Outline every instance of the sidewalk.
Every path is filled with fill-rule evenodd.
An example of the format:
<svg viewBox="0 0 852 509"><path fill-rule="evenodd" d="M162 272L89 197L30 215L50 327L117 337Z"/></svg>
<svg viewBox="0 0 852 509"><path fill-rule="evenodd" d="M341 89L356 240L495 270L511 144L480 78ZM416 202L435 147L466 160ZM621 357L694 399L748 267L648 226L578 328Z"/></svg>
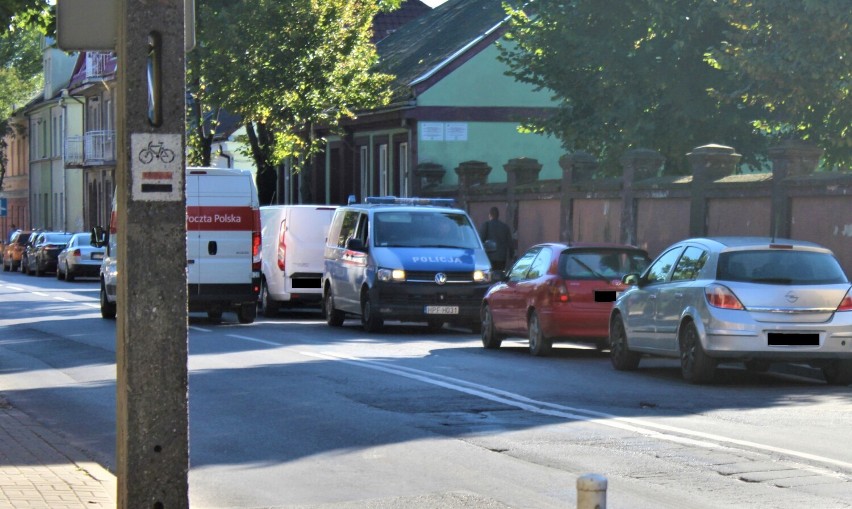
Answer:
<svg viewBox="0 0 852 509"><path fill-rule="evenodd" d="M83 452L68 445L66 441L22 412L12 407L0 395L0 508L5 509L115 509L116 477L98 464L86 458Z"/></svg>

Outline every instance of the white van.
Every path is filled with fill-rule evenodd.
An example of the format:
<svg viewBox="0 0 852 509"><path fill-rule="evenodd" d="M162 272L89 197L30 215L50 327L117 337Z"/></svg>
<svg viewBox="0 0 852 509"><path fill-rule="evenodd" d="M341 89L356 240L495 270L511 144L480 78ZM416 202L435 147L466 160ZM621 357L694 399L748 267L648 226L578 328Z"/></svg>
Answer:
<svg viewBox="0 0 852 509"><path fill-rule="evenodd" d="M276 205L260 207L260 212L262 231L262 266L260 300L261 311L266 316L275 316L279 311L282 304L320 304L322 295L321 283L324 264L323 257L326 237L336 206L316 205Z"/></svg>
<svg viewBox="0 0 852 509"><path fill-rule="evenodd" d="M258 294L260 289L261 243L259 204L257 191L251 171L245 170L210 168L187 168L186 177L186 248L187 286L189 311L205 311L212 322L220 322L224 311L235 311L240 323L251 323L256 319ZM109 234L96 227L92 243L108 246L100 272L100 291L101 313L104 318L116 318L116 266L117 242L114 201Z"/></svg>

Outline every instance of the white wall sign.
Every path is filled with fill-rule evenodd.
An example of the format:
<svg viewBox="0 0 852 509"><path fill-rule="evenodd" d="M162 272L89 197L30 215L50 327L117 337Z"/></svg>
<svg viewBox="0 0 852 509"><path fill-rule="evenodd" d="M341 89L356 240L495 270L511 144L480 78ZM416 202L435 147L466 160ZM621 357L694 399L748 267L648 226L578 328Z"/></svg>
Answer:
<svg viewBox="0 0 852 509"><path fill-rule="evenodd" d="M444 141L444 128L443 123L437 122L422 122L419 124L420 134L420 139L423 141Z"/></svg>
<svg viewBox="0 0 852 509"><path fill-rule="evenodd" d="M159 134L137 133L131 135L131 161L132 199L139 201L183 201L183 191L182 139L180 134Z"/></svg>
<svg viewBox="0 0 852 509"><path fill-rule="evenodd" d="M460 122L454 122L444 124L445 132L445 139L448 141L468 141L468 124Z"/></svg>

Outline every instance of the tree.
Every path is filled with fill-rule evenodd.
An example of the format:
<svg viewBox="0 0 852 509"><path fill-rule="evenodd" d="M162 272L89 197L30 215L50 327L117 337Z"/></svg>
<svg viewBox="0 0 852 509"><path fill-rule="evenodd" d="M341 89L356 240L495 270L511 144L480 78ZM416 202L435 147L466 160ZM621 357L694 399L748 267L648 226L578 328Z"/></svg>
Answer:
<svg viewBox="0 0 852 509"><path fill-rule="evenodd" d="M16 27L0 35L0 190L2 190L7 164L6 137L19 135L10 119L16 105L22 105L29 101L43 84L43 75L41 45L41 34L37 29Z"/></svg>
<svg viewBox="0 0 852 509"><path fill-rule="evenodd" d="M708 63L737 77L732 88L714 90L722 99L760 109L761 115L753 120L753 126L771 138L796 138L816 143L825 149L827 162L852 165L852 13L848 0L738 0L719 3L718 8L727 23L725 38L708 54Z"/></svg>
<svg viewBox="0 0 852 509"><path fill-rule="evenodd" d="M848 100L850 31L848 2L843 0L706 2L701 0L630 0L616 4L594 0L534 0L521 9L510 10L511 26L501 54L515 78L552 92L559 105L557 114L543 121L529 120L528 128L560 136L567 150L588 149L598 153L611 170L626 148L642 146L660 151L677 172L687 170L684 155L696 146L712 142L731 145L747 156L761 153L771 139L764 135L785 127L829 145L850 143L840 126L850 124Z"/></svg>
<svg viewBox="0 0 852 509"><path fill-rule="evenodd" d="M263 203L270 203L275 192L276 168L287 156L296 161L298 170L304 171L310 158L323 144L313 136L315 126L337 127L342 119L354 117L356 111L382 105L388 101L391 76L371 71L377 59L374 45L370 41L373 16L380 10L399 6L399 0L204 0L198 4L198 53L190 56L190 81L200 104L213 104L239 116L246 124L252 154L257 165L259 194Z"/></svg>

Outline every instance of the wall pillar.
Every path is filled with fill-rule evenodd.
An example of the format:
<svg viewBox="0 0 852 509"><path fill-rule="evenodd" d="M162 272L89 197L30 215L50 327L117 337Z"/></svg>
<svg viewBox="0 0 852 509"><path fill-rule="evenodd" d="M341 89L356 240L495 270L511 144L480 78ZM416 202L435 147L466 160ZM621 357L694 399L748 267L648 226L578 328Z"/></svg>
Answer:
<svg viewBox="0 0 852 509"><path fill-rule="evenodd" d="M705 236L707 232L707 191L710 184L719 179L736 173L737 166L742 156L736 153L732 147L712 144L694 148L687 156L692 170L692 174L689 235L695 237Z"/></svg>
<svg viewBox="0 0 852 509"><path fill-rule="evenodd" d="M461 163L455 169L458 179L459 201L463 206L465 210L469 212L469 206L467 197L470 195L471 188L484 185L492 168L487 163L480 161L466 161Z"/></svg>
<svg viewBox="0 0 852 509"><path fill-rule="evenodd" d="M506 221L511 230L513 242L513 251L517 253L517 233L519 224L518 201L516 197L516 190L517 186L531 183L537 181L542 166L536 159L530 158L512 158L503 166L507 176L507 196Z"/></svg>
<svg viewBox="0 0 852 509"><path fill-rule="evenodd" d="M575 183L586 180L590 180L599 167L597 159L586 151L576 151L563 155L559 160L559 164L562 169L560 215L560 241L567 242L573 241L573 199L570 192Z"/></svg>
<svg viewBox="0 0 852 509"><path fill-rule="evenodd" d="M637 205L634 192L634 182L653 177L658 175L665 161L664 157L654 150L638 148L627 151L620 160L623 168L622 185L621 243L632 245L637 245Z"/></svg>
<svg viewBox="0 0 852 509"><path fill-rule="evenodd" d="M805 176L811 174L818 166L823 150L812 144L796 140L788 140L768 149L768 156L772 162L773 170L770 233L772 237L791 237L791 213L789 183L790 178Z"/></svg>

